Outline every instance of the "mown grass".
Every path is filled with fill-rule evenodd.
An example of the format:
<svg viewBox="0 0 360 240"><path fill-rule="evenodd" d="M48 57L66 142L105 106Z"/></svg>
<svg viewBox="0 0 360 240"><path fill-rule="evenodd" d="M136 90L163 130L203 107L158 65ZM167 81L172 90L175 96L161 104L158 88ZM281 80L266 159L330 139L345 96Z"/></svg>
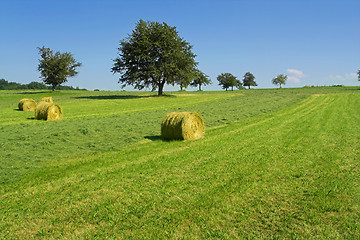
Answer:
<svg viewBox="0 0 360 240"><path fill-rule="evenodd" d="M149 111L129 112L123 113L117 110L103 117L71 118L57 122L39 122L29 119L21 124L5 122L0 129L7 140L27 142L34 147L43 136L49 136L42 142L46 147L32 152L28 149L17 170L6 165L17 160L18 155L2 156L1 177L7 176L0 186L0 234L5 238L175 238L203 239L208 238L232 239L237 238L287 238L356 239L360 237L359 218L360 190L359 186L360 126L360 91L353 89L328 89L300 90L272 90L244 91L239 93L205 93L202 102L188 100L194 95L181 98L156 98ZM178 109L201 111L208 127L205 138L197 141L179 142L163 142L158 139L160 122L164 112ZM12 139L10 132L21 125L21 130L12 136L23 136L28 139ZM176 108L167 99L187 100L179 102ZM126 99L106 99L110 105ZM89 99L93 106L104 99ZM76 103L80 99L67 96L68 101ZM94 148L85 144L94 139ZM59 136L53 136L49 133L57 131ZM138 126L126 131L137 122ZM38 151L38 158L31 158ZM32 128L37 134L29 134ZM217 101L211 99L219 94ZM47 141L54 141L48 147ZM27 169L20 166L27 163ZM2 152L10 153L2 147ZM67 131L66 137L60 135ZM52 147L57 149L51 153Z"/></svg>

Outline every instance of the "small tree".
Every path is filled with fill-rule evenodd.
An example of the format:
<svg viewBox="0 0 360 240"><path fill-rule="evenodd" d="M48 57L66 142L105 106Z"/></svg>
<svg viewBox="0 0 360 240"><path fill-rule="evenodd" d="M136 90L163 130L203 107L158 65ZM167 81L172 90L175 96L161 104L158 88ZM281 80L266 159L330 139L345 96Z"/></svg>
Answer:
<svg viewBox="0 0 360 240"><path fill-rule="evenodd" d="M245 89L244 86L243 86L241 81L239 80L237 80L236 87L240 90L241 89Z"/></svg>
<svg viewBox="0 0 360 240"><path fill-rule="evenodd" d="M188 71L183 71L183 73L179 74L177 78L177 82L180 86L180 91L182 91L188 87L191 83L195 77L196 75L196 71L195 73L193 69L189 69Z"/></svg>
<svg viewBox="0 0 360 240"><path fill-rule="evenodd" d="M281 85L285 85L286 83L287 77L288 79L287 75L279 74L277 77L272 79L272 83L275 85L279 85L281 89Z"/></svg>
<svg viewBox="0 0 360 240"><path fill-rule="evenodd" d="M358 79L360 82L360 70L358 70Z"/></svg>
<svg viewBox="0 0 360 240"><path fill-rule="evenodd" d="M205 86L211 84L211 79L210 81L209 77L199 70L195 71L197 72L196 76L192 83L190 85L194 87L199 87L198 91L202 91L201 86Z"/></svg>
<svg viewBox="0 0 360 240"><path fill-rule="evenodd" d="M219 85L224 89L227 91L227 89L231 87L233 91L233 87L237 85L238 81L235 76L230 73L223 73L219 75L218 74L217 80L219 81Z"/></svg>
<svg viewBox="0 0 360 240"><path fill-rule="evenodd" d="M176 28L163 23L140 20L131 34L125 39L120 41L119 55L114 61L114 65L111 70L114 73L120 73L119 83L122 83L122 88L130 84L135 88L140 90L146 87L151 87L153 91L157 89L159 95L163 95L163 88L165 84L180 84L182 79L187 77L186 72L193 72L197 64L194 59L196 55L192 53L192 46L178 35Z"/></svg>
<svg viewBox="0 0 360 240"><path fill-rule="evenodd" d="M46 48L43 46L42 48L38 48L41 59L39 61L38 69L41 73L41 77L44 83L52 86L52 91L54 91L56 87L67 81L67 78L75 76L79 73L76 70L76 68L81 66L81 63L76 61L70 52L61 53L58 51L54 53L50 48Z"/></svg>
<svg viewBox="0 0 360 240"><path fill-rule="evenodd" d="M255 82L255 78L253 74L249 72L245 73L245 74L243 78L243 84L244 86L248 86L249 90L250 88L250 86L257 86L257 83Z"/></svg>

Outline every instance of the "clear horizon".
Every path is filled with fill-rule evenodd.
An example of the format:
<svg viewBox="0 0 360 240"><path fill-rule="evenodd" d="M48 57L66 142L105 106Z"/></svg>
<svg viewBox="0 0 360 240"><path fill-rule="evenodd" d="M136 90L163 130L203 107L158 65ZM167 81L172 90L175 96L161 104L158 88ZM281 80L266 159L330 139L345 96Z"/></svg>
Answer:
<svg viewBox="0 0 360 240"><path fill-rule="evenodd" d="M69 52L84 65L79 68L79 74L63 85L89 89L112 90L122 90L118 82L119 74L113 75L110 70L118 53L119 41L127 37L140 19L152 21L164 22L177 28L179 35L192 45L200 70L211 77L213 84L202 89L206 91L222 90L216 79L217 75L226 72L233 73L240 81L246 72L253 73L259 88L276 88L271 82L272 78L281 73L288 75L289 79L284 87L302 87L306 85L325 86L337 85L358 86L357 72L360 67L360 14L360 0L324 1L297 0L291 1L281 0L267 1L263 0L243 1L228 0L222 1L166 1L162 0L152 1L139 0L131 1L100 0L88 1L50 1L2 0L0 4L0 28L3 34L0 40L0 77L12 82L26 84L34 81L41 82L40 74L37 70L39 56L37 47L48 47L56 51ZM167 86L164 91L179 90L178 86ZM124 90L134 90L131 86ZM189 86L188 90L197 90Z"/></svg>

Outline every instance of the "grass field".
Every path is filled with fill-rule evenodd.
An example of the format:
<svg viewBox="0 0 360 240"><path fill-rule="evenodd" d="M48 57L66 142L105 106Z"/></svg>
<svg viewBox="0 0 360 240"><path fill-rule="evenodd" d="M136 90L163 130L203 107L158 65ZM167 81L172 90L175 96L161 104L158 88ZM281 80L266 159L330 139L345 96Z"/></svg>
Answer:
<svg viewBox="0 0 360 240"><path fill-rule="evenodd" d="M162 239L166 238L185 239L283 238L318 239L360 239L360 88L330 88L247 90L228 92L175 92L165 97L157 97L147 92L99 92L79 91L35 92L0 91L0 129L1 133L0 192L0 238L10 239L109 238ZM205 137L201 140L164 142L159 139L161 121L165 114L172 111L197 111L203 115L206 127ZM18 100L25 97L37 100L49 95L64 108L64 120L52 122L33 120L33 112L16 111Z"/></svg>

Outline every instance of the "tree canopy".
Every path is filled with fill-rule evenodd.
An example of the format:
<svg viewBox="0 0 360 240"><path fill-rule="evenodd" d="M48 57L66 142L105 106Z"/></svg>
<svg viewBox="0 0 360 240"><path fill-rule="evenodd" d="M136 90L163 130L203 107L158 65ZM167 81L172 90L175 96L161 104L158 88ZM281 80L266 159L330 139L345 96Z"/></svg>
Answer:
<svg viewBox="0 0 360 240"><path fill-rule="evenodd" d="M253 74L249 72L245 73L245 74L243 78L243 84L244 86L248 86L249 90L250 88L250 86L257 86L257 83L255 82L255 78Z"/></svg>
<svg viewBox="0 0 360 240"><path fill-rule="evenodd" d="M282 74L278 74L280 75L276 75L278 76L272 79L272 83L275 85L279 85L281 89L281 85L285 85L286 83L287 77L288 79L287 75Z"/></svg>
<svg viewBox="0 0 360 240"><path fill-rule="evenodd" d="M49 48L45 48L44 45L42 48L38 48L40 56L38 68L41 74L41 77L44 83L52 86L52 91L54 91L56 87L65 82L67 82L67 78L75 76L78 74L76 68L81 66L81 63L76 61L71 53L67 52L61 54L59 51L55 52Z"/></svg>
<svg viewBox="0 0 360 240"><path fill-rule="evenodd" d="M219 81L219 85L223 87L222 88L226 90L231 87L233 91L233 87L238 85L239 80L233 75L230 73L223 73L219 75L218 74L217 80Z"/></svg>
<svg viewBox="0 0 360 240"><path fill-rule="evenodd" d="M149 87L153 90L158 90L158 95L163 95L163 88L165 84L175 84L186 83L194 72L197 64L195 61L195 55L192 51L192 46L178 35L176 27L172 27L164 23L140 20L130 35L126 38L120 41L120 47L118 48L119 56L114 60L114 64L111 70L114 73L120 73L119 83L124 87L130 85L139 90Z"/></svg>
<svg viewBox="0 0 360 240"><path fill-rule="evenodd" d="M199 87L198 91L202 91L201 86L205 86L211 84L211 80L210 80L209 76L208 76L201 71L199 70L196 71L196 76L195 78L190 85L194 87Z"/></svg>

